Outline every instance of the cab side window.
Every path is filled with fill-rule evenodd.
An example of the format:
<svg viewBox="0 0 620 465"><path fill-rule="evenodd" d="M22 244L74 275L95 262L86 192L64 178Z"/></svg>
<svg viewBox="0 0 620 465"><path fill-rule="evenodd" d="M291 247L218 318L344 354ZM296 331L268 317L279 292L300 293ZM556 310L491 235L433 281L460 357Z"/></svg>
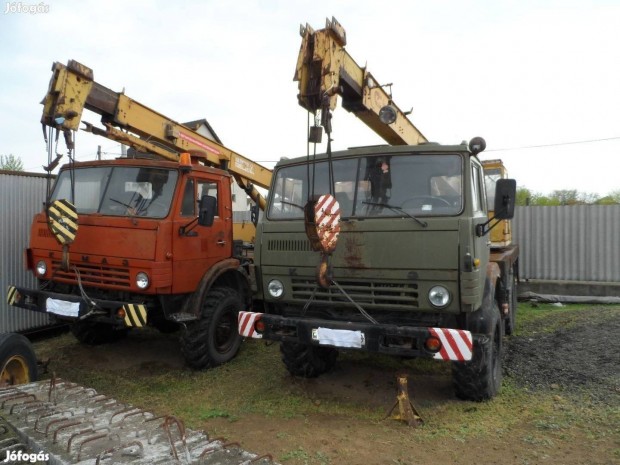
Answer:
<svg viewBox="0 0 620 465"><path fill-rule="evenodd" d="M482 178L481 171L480 167L472 164L472 178L471 176L472 184L472 210L475 212L480 212L484 211L485 202L484 201L484 189L482 185Z"/></svg>
<svg viewBox="0 0 620 465"><path fill-rule="evenodd" d="M196 217L196 203L195 184L194 179L188 178L185 186L181 208L181 216L188 217Z"/></svg>

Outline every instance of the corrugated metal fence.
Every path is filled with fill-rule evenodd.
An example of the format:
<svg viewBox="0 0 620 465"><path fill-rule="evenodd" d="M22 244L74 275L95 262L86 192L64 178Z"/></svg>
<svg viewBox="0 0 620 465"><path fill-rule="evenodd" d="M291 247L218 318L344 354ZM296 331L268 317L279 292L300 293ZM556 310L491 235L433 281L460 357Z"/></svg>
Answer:
<svg viewBox="0 0 620 465"><path fill-rule="evenodd" d="M34 214L42 209L42 205L46 195L46 180L44 176L35 174L0 171L0 317L0 332L12 332L38 328L49 324L49 319L47 315L7 306L6 297L7 287L11 284L28 287L36 287L36 281L30 272L25 272L23 260L23 251L28 245L30 226Z"/></svg>
<svg viewBox="0 0 620 465"><path fill-rule="evenodd" d="M620 282L620 205L599 206L591 205L577 206L541 206L517 207L513 224L513 239L520 245L520 279L530 279L566 281Z"/></svg>

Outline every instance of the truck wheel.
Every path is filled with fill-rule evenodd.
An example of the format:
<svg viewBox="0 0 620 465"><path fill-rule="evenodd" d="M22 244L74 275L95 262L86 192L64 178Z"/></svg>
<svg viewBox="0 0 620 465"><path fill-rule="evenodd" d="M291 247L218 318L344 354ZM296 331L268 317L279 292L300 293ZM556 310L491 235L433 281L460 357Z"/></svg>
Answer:
<svg viewBox="0 0 620 465"><path fill-rule="evenodd" d="M338 350L330 347L323 347L296 343L282 342L280 346L281 356L284 363L288 371L293 375L308 378L313 378L329 371L334 367L338 354Z"/></svg>
<svg viewBox="0 0 620 465"><path fill-rule="evenodd" d="M13 333L0 334L0 387L11 385L24 384L36 381L38 373L36 357L31 344L27 338L19 334Z"/></svg>
<svg viewBox="0 0 620 465"><path fill-rule="evenodd" d="M462 400L481 401L493 398L500 390L502 378L501 364L503 344L503 323L500 317L499 310L495 300L493 306L483 312L483 318L489 318L489 325L492 329L491 333L480 340L474 340L472 360L468 362L452 362L452 368L453 382L456 396Z"/></svg>
<svg viewBox="0 0 620 465"><path fill-rule="evenodd" d="M83 321L76 321L71 326L71 332L80 343L87 345L100 345L106 343L115 342L124 338L129 333L127 328L117 329L111 325L99 322Z"/></svg>
<svg viewBox="0 0 620 465"><path fill-rule="evenodd" d="M504 320L505 324L505 335L511 335L515 334L516 321L517 305L517 299L518 283L514 268L512 268L509 276L510 282L510 306L509 313L508 317Z"/></svg>
<svg viewBox="0 0 620 465"><path fill-rule="evenodd" d="M236 291L230 288L217 287L211 289L203 301L200 320L187 324L186 328L181 337L181 348L187 364L193 369L205 369L223 364L233 359L238 352L242 339L238 332L238 313L244 307L240 297Z"/></svg>

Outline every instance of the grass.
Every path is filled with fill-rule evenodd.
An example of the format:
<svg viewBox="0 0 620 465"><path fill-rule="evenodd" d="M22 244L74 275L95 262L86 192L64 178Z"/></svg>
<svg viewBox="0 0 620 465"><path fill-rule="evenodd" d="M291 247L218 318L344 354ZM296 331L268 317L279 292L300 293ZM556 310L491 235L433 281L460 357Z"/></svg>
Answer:
<svg viewBox="0 0 620 465"><path fill-rule="evenodd" d="M546 333L551 333L560 328L569 328L585 321L602 321L618 314L620 307L619 305L596 305L596 311L592 311L593 305L575 304L571 304L559 306L554 304L537 304L533 305L527 302L519 303L517 315L517 335L524 336L529 334Z"/></svg>
<svg viewBox="0 0 620 465"><path fill-rule="evenodd" d="M60 377L76 380L101 392L112 393L120 400L137 405L147 405L156 410L180 412L188 425L196 425L206 418L234 418L241 415L254 414L285 418L300 417L312 413L353 414L359 418L366 418L375 413L372 409L336 400L324 399L318 404L316 400L308 397L303 388L303 382L297 382L289 376L280 361L277 346L268 347L257 341L250 341L244 345L238 357L228 364L203 372L199 372L183 369L172 372L163 368L147 376L137 376L134 368L113 371L97 370L72 363L69 357L64 357L63 353L82 349L68 333L52 340L40 343L36 350L44 358L52 353L54 368ZM196 409L198 403L201 407Z"/></svg>
<svg viewBox="0 0 620 465"><path fill-rule="evenodd" d="M202 429L210 422L219 422L217 428L229 429L220 422L231 423L231 431L242 418L256 417L262 422L296 421L319 422L321 418L335 420L344 425L369 425L377 441L386 441L400 447L430 445L447 440L463 443L478 438L496 438L507 441L520 441L524 447L535 446L542 449L557 449L559 443L568 443L583 436L594 445L606 441L620 433L620 408L596 405L588 401L587 392L581 397L563 397L552 391L531 392L506 378L500 395L491 402L481 403L462 402L451 398L425 401L423 405L424 424L413 433L398 422L382 421L388 406L379 407L349 399L340 393L322 395L308 388L312 382L290 377L281 362L277 345L268 346L258 340L245 342L238 357L229 364L203 372L155 366L146 372L136 371L135 367L117 370L97 369L76 363L76 351L87 350L76 342L69 333L52 339L36 343L35 348L40 358L52 357L52 367L60 377L76 381L131 405L144 406L156 413L168 413L182 418L189 428ZM599 306L594 313L589 307L541 305L535 308L524 302L519 305L517 335L524 336L550 331L588 319L604 319L619 311L620 306ZM393 371L405 367L417 376L436 376L450 379L450 365L428 360L405 361L361 352L349 352L341 355L341 361L359 370L367 369ZM322 464L339 463L325 452L297 442L294 432L281 428L273 434L274 440L292 445L276 458L286 464ZM347 431L343 435L344 439L355 433ZM153 333L155 338L166 336Z"/></svg>

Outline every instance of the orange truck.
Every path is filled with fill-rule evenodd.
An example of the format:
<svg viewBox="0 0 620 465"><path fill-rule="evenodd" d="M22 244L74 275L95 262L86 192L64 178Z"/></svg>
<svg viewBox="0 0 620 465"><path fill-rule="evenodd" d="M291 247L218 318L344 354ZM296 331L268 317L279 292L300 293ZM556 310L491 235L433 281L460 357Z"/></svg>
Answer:
<svg viewBox="0 0 620 465"><path fill-rule="evenodd" d="M181 346L187 365L200 369L225 363L235 356L241 343L237 330L237 313L251 306L252 296L251 262L240 242L233 237L231 183L235 180L260 207L265 203L254 185L267 188L271 179L270 170L238 154L209 138L127 97L94 82L92 70L73 60L66 66L55 62L48 92L44 100L43 129L51 145L63 132L71 161L61 168L44 208L32 221L29 247L25 252L26 266L38 278L39 288L32 289L10 286L7 301L13 306L50 314L54 319L70 323L73 334L84 344L98 344L123 337L131 329L152 325L165 333L181 328ZM85 108L100 115L103 128L86 123L86 130L131 147L130 156L112 160L72 161L73 134L78 128ZM50 155L49 172L55 165Z"/></svg>

